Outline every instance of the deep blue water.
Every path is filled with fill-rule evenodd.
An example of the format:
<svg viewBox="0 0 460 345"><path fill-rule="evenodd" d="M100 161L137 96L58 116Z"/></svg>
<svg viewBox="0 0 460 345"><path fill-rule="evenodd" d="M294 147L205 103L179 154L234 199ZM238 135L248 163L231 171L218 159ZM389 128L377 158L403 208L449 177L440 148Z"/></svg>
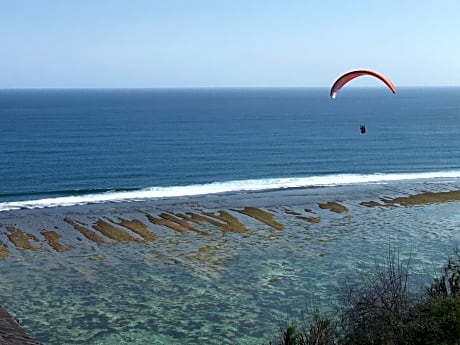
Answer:
<svg viewBox="0 0 460 345"><path fill-rule="evenodd" d="M357 174L365 176L378 173L460 172L460 88L400 88L395 96L383 88L345 88L335 101L330 99L326 88L302 89L185 89L93 90L0 90L0 157L1 167L0 202L24 201L75 195L92 195L105 191L135 191L162 187L189 186L220 182L239 181L238 185L244 189L247 180L256 180L268 188L272 182L266 179L318 177L330 176L329 182L333 183L337 174ZM366 123L368 131L364 136L359 133L359 123Z"/></svg>

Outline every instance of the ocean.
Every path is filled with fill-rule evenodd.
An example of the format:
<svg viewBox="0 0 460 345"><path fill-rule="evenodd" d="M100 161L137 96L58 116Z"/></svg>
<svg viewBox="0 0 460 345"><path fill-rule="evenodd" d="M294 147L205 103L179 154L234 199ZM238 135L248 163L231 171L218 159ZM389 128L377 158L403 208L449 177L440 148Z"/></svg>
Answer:
<svg viewBox="0 0 460 345"><path fill-rule="evenodd" d="M45 344L258 344L271 340L287 320L298 320L305 310L315 305L328 310L344 281L353 279L387 253L390 247L398 250L403 258L411 258L416 285L426 284L452 252L460 238L460 201L451 195L460 189L460 87L400 88L395 96L383 87L369 88L347 87L332 101L327 88L77 89L0 90L0 239L2 246L0 303L13 313L33 336ZM365 123L368 133L360 134L359 125Z"/></svg>

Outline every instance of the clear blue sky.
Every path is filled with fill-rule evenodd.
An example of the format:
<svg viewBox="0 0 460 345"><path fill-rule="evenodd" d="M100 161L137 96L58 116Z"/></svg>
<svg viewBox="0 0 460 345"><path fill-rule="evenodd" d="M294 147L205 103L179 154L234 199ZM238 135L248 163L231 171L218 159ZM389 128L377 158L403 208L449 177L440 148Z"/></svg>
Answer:
<svg viewBox="0 0 460 345"><path fill-rule="evenodd" d="M329 86L339 74L357 68L370 68L387 75L399 86L430 85L460 85L460 0L386 0L301 0L297 1L247 0L74 0L0 0L0 88L45 87L144 87ZM374 83L371 77L353 83Z"/></svg>

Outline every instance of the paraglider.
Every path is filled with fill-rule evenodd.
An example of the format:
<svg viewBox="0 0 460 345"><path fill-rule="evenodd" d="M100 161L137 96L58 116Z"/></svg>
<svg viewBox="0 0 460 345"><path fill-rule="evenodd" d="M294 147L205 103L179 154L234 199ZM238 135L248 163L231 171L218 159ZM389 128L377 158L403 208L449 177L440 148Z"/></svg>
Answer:
<svg viewBox="0 0 460 345"><path fill-rule="evenodd" d="M396 87L390 79L383 75L377 72L370 70L355 70L346 73L339 77L334 83L331 88L330 93L330 98L335 99L338 93L345 84L354 79L358 77L365 76L369 76L374 77L382 81L391 91L394 95L396 92ZM366 134L366 128L364 124L360 124L360 134Z"/></svg>
<svg viewBox="0 0 460 345"><path fill-rule="evenodd" d="M368 75L377 78L387 85L390 90L395 94L396 92L396 87L390 79L383 75L374 71L370 70L355 70L344 74L337 79L331 88L330 93L330 98L335 99L338 93L342 87L350 81L358 77Z"/></svg>

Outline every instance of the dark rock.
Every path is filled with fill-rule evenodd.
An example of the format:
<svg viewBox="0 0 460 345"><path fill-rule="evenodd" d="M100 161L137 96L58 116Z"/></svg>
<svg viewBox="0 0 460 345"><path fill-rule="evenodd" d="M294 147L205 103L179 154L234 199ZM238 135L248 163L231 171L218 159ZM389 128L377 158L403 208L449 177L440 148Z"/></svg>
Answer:
<svg viewBox="0 0 460 345"><path fill-rule="evenodd" d="M4 309L0 307L0 345L39 345L40 343L36 341L31 337L27 333L20 325L18 321Z"/></svg>

